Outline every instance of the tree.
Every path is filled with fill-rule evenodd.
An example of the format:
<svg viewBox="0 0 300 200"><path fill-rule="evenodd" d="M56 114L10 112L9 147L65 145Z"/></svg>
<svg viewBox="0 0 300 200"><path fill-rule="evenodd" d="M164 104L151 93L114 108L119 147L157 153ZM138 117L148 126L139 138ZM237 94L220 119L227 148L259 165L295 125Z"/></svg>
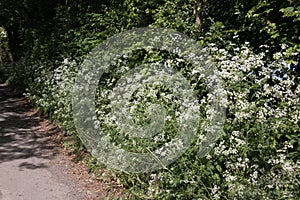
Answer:
<svg viewBox="0 0 300 200"><path fill-rule="evenodd" d="M137 27L161 27L174 29L192 38L203 45L216 62L219 74L222 78L228 95L228 108L222 139L205 159L198 156L200 137L184 156L165 169L151 173L135 174L117 173L118 178L131 190L138 199L178 199L182 198L197 199L256 199L276 199L288 194L290 198L299 199L299 182L292 179L300 176L299 155L300 148L299 131L299 58L295 57L299 52L300 3L296 0L239 0L150 0L146 1L138 0L70 0L66 1L60 0L2 0L0 4L0 25L7 31L9 46L16 64L11 74L10 83L23 84L22 93L26 87L26 96L70 134L77 135L72 116L72 107L71 102L74 80L80 64L91 50L105 39L120 32ZM202 81L200 72L190 69L191 65L182 61L174 55L166 52L141 50L136 52L128 58L121 58L101 81L113 88L112 81L117 81L117 72L126 73L126 69L142 63L175 59L176 70L183 71L192 79L191 83L197 82L199 88L205 90L205 85ZM104 98L97 106L97 113L103 113L103 122L111 122L109 105L103 107L99 104L109 102ZM124 143L131 148L143 148L147 145L132 145L137 141ZM111 140L118 139L123 141L123 136L115 131ZM168 123L171 133L175 132L177 124ZM204 94L200 102L206 105L208 98ZM139 107L134 98L131 105ZM110 89L104 85L100 92ZM201 114L205 117L208 113L203 109ZM135 97L145 100L142 95ZM157 97L161 93L152 93ZM176 107L171 101L169 105ZM164 91L165 96L170 91ZM79 144L78 149L83 149Z"/></svg>

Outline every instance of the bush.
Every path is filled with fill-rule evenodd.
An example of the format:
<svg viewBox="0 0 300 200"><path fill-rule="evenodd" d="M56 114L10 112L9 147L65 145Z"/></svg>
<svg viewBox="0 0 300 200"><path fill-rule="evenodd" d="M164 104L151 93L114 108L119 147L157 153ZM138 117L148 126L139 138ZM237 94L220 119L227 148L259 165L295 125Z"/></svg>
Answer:
<svg viewBox="0 0 300 200"><path fill-rule="evenodd" d="M201 139L197 139L182 157L164 169L150 173L134 174L115 171L116 175L127 188L132 199L296 199L300 198L299 187L300 170L299 153L299 120L300 114L299 103L300 87L296 83L297 76L289 71L289 67L285 62L282 54L277 54L277 58L272 62L265 62L263 54L254 54L245 43L241 48L233 44L227 49L219 49L212 43L207 49L213 56L216 62L226 90L228 99L226 118L224 132L211 152L202 159L199 155L199 147ZM36 72L38 74L28 88L27 96L54 119L59 124L71 133L76 135L71 112L71 91L78 64L66 59L53 71L46 71L47 67L39 65ZM97 109L98 117L101 126L107 127L113 142L121 144L123 148L131 150L144 151L142 141L128 139L117 130L112 122L112 116L110 112L109 102L104 101L120 76L139 62L146 63L148 57L153 63L166 58L172 58L174 67L181 70L189 69L189 65L169 55L154 53L136 52L138 56L132 60L123 58L100 80ZM133 114L142 125L148 122L144 112L139 112L137 108L145 109L150 101L174 107L175 105L167 101L168 92L165 88L158 86L154 88L149 88L136 94L132 106ZM151 143L155 147L173 137L171 133L176 132L176 122L171 120L166 124L169 132L157 142ZM198 73L192 73L188 78L202 82ZM155 101L155 92L167 95ZM206 130L199 130L198 137L203 136ZM205 88L201 87L199 94L205 92ZM142 96L148 96L148 102ZM276 75L277 70L282 73ZM172 120L172 111L169 116ZM186 74L191 71L187 70Z"/></svg>

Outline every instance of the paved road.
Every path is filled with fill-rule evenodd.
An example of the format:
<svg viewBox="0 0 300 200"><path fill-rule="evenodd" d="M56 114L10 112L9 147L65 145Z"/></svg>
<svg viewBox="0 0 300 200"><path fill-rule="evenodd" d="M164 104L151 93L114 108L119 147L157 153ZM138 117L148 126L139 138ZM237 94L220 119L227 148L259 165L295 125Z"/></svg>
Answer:
<svg viewBox="0 0 300 200"><path fill-rule="evenodd" d="M85 195L83 189L76 185L76 182L62 172L62 169L53 162L57 157L58 148L40 122L37 112L35 112L26 105L24 98L13 96L6 86L2 84L0 87L0 200L68 200L85 199Z"/></svg>

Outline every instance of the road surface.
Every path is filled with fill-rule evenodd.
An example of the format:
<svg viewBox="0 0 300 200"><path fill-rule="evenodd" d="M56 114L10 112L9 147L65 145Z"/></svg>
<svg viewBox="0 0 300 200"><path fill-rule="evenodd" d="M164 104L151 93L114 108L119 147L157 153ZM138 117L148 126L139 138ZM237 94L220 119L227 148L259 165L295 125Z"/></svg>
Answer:
<svg viewBox="0 0 300 200"><path fill-rule="evenodd" d="M100 194L96 194L97 187L102 187L100 183L96 184L91 180L86 180L82 181L82 173L69 173L72 167L77 165L68 160L65 155L61 155L58 143L53 140L53 136L57 133L57 127L40 119L38 112L29 106L24 97L19 97L12 94L6 85L0 83L0 200L72 200L95 199L102 199ZM94 190L88 191L84 184L84 181L95 187ZM101 195L106 196L105 191L101 191ZM89 179L86 174L83 179Z"/></svg>

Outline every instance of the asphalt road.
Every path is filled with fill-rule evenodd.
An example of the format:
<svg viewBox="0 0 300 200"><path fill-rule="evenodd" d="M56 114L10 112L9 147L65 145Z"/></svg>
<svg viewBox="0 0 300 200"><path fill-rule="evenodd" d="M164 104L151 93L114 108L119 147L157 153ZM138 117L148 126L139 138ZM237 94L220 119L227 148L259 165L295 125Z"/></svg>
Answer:
<svg viewBox="0 0 300 200"><path fill-rule="evenodd" d="M79 186L75 181L64 173L62 167L58 165L57 157L58 149L57 145L51 139L49 134L41 124L38 115L25 103L24 98L13 95L5 85L1 84L0 87L0 200L67 200L86 199L84 189Z"/></svg>

